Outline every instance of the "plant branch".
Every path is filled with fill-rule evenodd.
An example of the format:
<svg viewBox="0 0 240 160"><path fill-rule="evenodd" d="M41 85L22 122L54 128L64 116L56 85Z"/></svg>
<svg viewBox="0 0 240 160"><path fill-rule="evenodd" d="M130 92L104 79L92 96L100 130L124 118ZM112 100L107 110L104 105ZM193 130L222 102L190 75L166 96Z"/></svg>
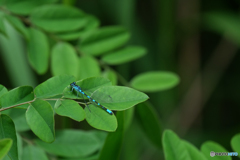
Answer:
<svg viewBox="0 0 240 160"><path fill-rule="evenodd" d="M204 106L210 97L217 85L220 80L221 79L224 72L227 68L235 55L237 50L237 46L234 45L225 39L223 39L218 46L207 63L206 64L203 70L196 75L196 77L185 95L182 100L182 102L178 108L172 115L170 118L170 121L176 120L173 121L179 121L175 118L179 116L180 122L181 130L179 127L179 129L184 135L186 133L194 122L201 112ZM200 87L203 86L203 88Z"/></svg>
<svg viewBox="0 0 240 160"><path fill-rule="evenodd" d="M35 97L33 100L25 102L15 105L8 107L0 109L0 112L6 110L7 110L11 108L13 108L21 105L28 104L29 104L35 101L36 99Z"/></svg>

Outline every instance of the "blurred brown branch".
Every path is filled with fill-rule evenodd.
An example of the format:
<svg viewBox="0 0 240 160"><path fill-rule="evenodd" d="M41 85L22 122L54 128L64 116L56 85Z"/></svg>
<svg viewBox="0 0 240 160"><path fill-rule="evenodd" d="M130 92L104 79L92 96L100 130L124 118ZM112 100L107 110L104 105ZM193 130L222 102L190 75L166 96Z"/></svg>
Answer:
<svg viewBox="0 0 240 160"><path fill-rule="evenodd" d="M204 106L209 99L221 78L235 55L237 51L238 47L227 40L223 39L216 48L216 49L206 64L203 70L199 72L193 82L190 86L189 89L183 97L182 101L178 107L170 118L170 121L179 121L178 129L181 134L185 134L197 118L201 112Z"/></svg>

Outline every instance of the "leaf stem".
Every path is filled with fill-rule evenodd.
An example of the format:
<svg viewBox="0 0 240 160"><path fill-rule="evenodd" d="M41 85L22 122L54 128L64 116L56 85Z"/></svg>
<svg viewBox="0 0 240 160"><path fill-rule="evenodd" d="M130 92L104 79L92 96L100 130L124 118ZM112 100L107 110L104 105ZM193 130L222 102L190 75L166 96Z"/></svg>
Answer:
<svg viewBox="0 0 240 160"><path fill-rule="evenodd" d="M8 107L0 109L0 112L8 109L16 107L22 105L34 102L36 99L35 97L33 100L25 102L18 104Z"/></svg>
<svg viewBox="0 0 240 160"><path fill-rule="evenodd" d="M56 99L41 99L44 100L63 100L60 98Z"/></svg>

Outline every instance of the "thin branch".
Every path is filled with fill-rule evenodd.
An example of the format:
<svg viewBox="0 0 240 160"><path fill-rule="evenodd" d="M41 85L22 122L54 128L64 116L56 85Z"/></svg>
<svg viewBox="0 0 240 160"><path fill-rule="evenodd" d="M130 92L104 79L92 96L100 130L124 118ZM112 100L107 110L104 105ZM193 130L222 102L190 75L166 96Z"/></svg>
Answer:
<svg viewBox="0 0 240 160"><path fill-rule="evenodd" d="M64 100L60 98L57 99L41 99L44 100L55 100L53 101L60 100Z"/></svg>
<svg viewBox="0 0 240 160"><path fill-rule="evenodd" d="M232 60L236 53L238 48L234 45L225 39L223 39L218 46L207 63L202 71L198 73L195 79L187 92L184 97L181 104L180 105L172 115L170 118L170 121L173 121L174 118L176 122L176 117L180 116L180 127L179 129L183 135L184 134L189 130L189 129L201 112L204 106L212 94L218 83L222 77L222 76ZM203 86L203 88L200 87ZM180 115L179 114L180 111Z"/></svg>
<svg viewBox="0 0 240 160"><path fill-rule="evenodd" d="M28 104L29 104L35 101L36 99L35 97L33 100L26 102L25 102L15 105L8 107L0 109L0 112L8 109L16 107L21 105Z"/></svg>

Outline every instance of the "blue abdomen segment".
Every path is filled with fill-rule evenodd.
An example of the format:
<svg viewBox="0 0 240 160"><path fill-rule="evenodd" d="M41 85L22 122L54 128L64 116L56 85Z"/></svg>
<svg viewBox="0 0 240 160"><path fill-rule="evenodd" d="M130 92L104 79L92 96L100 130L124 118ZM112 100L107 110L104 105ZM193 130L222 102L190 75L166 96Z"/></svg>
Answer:
<svg viewBox="0 0 240 160"><path fill-rule="evenodd" d="M85 93L83 92L80 86L76 85L76 82L74 82L69 85L72 87L72 91L74 88L75 91L82 94L83 95L84 95L89 98L89 100L93 102L99 106L101 106L101 108L111 115L114 113L110 110L106 108L99 103L95 100L93 99ZM85 102L87 106L88 106L86 102Z"/></svg>
<svg viewBox="0 0 240 160"><path fill-rule="evenodd" d="M113 113L111 110L107 109L106 110L107 112L112 115Z"/></svg>

